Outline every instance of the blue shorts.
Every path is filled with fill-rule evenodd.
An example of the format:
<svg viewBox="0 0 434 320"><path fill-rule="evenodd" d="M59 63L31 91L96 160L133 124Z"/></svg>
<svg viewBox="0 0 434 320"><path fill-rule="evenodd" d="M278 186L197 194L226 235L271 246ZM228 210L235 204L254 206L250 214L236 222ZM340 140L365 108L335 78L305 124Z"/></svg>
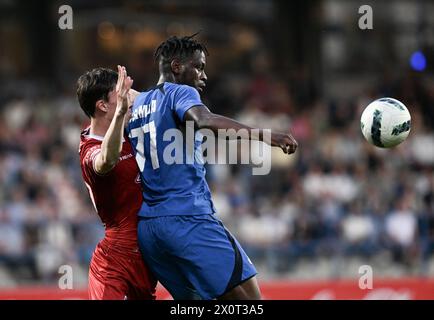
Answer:
<svg viewBox="0 0 434 320"><path fill-rule="evenodd" d="M213 215L182 215L147 218L139 217L138 230L138 238L140 249L145 260L154 274L160 282L170 293L174 299L214 299L219 297L257 274L256 269L238 242L224 226L220 220Z"/></svg>

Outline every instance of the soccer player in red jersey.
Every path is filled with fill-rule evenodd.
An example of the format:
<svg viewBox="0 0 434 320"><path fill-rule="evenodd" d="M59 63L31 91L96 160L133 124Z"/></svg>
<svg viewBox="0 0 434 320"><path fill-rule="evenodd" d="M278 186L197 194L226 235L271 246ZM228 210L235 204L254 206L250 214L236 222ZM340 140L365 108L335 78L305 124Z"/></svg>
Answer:
<svg viewBox="0 0 434 320"><path fill-rule="evenodd" d="M155 299L155 293L156 281L143 260L138 247L137 238L137 214L142 204L142 193L139 172L131 146L124 136L124 126L129 110L128 96L134 95L133 89L130 91L133 81L127 74L125 67L118 66L118 74L113 70L101 68L97 68L82 75L77 81L77 95L81 107L91 120L91 125L82 132L79 150L82 174L84 180L95 208L105 227L105 237L98 244L93 254L89 270L89 298L93 300L145 299Z"/></svg>

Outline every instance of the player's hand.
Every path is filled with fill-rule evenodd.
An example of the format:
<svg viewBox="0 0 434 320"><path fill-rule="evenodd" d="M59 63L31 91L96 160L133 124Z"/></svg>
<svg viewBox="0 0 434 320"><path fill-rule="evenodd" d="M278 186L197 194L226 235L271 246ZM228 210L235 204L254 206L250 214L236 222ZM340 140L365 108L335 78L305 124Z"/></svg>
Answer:
<svg viewBox="0 0 434 320"><path fill-rule="evenodd" d="M290 154L295 153L296 150L298 146L298 144L291 134L283 133L272 133L271 138L271 145L274 146L279 147L282 149L285 154Z"/></svg>
<svg viewBox="0 0 434 320"><path fill-rule="evenodd" d="M128 105L131 106L135 103L134 102L138 95L140 95L140 92L137 91L133 89L130 89L128 93Z"/></svg>
<svg viewBox="0 0 434 320"><path fill-rule="evenodd" d="M128 98L128 94L130 90L133 83L133 81L127 74L126 68L123 66L118 65L118 80L116 85L117 101L117 112L123 115L127 113L129 107Z"/></svg>

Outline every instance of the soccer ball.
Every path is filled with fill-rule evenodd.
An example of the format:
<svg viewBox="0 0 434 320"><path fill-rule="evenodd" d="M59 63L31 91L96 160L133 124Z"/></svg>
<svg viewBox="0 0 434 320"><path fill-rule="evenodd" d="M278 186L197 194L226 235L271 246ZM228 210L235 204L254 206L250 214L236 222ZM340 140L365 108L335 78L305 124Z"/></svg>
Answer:
<svg viewBox="0 0 434 320"><path fill-rule="evenodd" d="M361 130L366 140L370 143L378 147L385 148L391 148L401 143L408 137L411 127L411 116L405 105L401 102L392 98L381 98L372 102L366 107L361 116Z"/></svg>

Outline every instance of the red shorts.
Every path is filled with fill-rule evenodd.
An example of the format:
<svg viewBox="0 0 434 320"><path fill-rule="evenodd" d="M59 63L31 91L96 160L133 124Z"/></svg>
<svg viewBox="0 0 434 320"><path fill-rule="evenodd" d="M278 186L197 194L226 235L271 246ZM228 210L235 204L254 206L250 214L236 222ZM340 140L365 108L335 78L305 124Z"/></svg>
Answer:
<svg viewBox="0 0 434 320"><path fill-rule="evenodd" d="M109 244L107 240L102 240L97 246L93 254L89 270L89 285L88 289L89 295L89 299L94 300L155 300L155 290L157 282L142 259L140 252L137 250L127 250Z"/></svg>

